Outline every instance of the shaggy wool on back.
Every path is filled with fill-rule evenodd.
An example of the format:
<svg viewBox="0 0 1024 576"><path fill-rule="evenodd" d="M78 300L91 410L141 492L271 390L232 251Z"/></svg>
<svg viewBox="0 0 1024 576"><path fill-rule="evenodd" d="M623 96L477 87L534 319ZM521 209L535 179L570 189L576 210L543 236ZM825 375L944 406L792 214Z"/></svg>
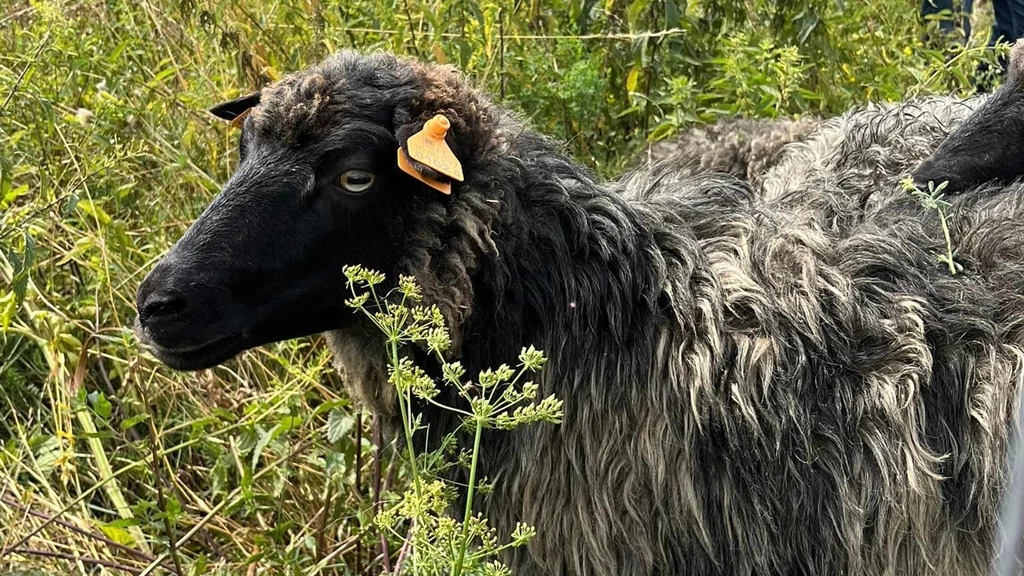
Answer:
<svg viewBox="0 0 1024 576"><path fill-rule="evenodd" d="M582 312L554 314L542 342L556 360L546 373L544 390L566 398L565 426L530 428L492 445L486 471L500 484L487 512L507 531L517 517L536 524L543 537L513 564L527 574L849 574L853 575L986 574L1001 490L1008 425L1014 418L1024 356L1024 218L1020 186L978 189L954 199L948 216L957 261L964 271L954 276L936 257L946 249L937 212L926 210L897 184L973 107L953 100L932 100L885 109L868 109L828 122L813 139L791 148L757 195L735 181L711 176L673 180L670 166L611 186L617 196L587 200L588 244L596 252L591 270L573 262L564 299L588 300Z"/></svg>
<svg viewBox="0 0 1024 576"><path fill-rule="evenodd" d="M712 124L691 127L672 139L659 141L650 145L639 160L644 163L653 164L667 162L682 174L694 175L704 172L716 172L730 174L753 183L759 183L766 172L780 161L786 144L805 140L822 121L818 119L808 118L798 120L778 119L723 118Z"/></svg>
<svg viewBox="0 0 1024 576"><path fill-rule="evenodd" d="M481 510L506 534L521 520L537 526L537 541L508 558L516 574L629 575L983 575L991 555L1008 435L1024 370L1024 191L1019 184L973 189L952 199L947 219L959 274L936 258L947 250L939 217L898 185L976 105L943 98L862 110L823 123L815 135L791 146L757 189L726 175L680 176L677 167L662 164L612 183L601 182L452 74L401 62L342 55L309 72L324 81L289 81L341 106L372 94L366 84L420 93L409 112L399 104L395 125L443 111L453 119L454 148L466 168L466 180L443 202L435 196L409 196L401 225L400 272L413 274L454 326L458 354L470 372L512 360L524 345L535 344L552 358L541 377L541 392L565 399L565 423L485 434L481 472L496 483ZM348 328L330 335L341 368L354 395L383 415L395 414L374 334ZM453 425L443 414L424 408L433 435ZM285 105L271 93L260 118L275 119ZM400 142L422 125L399 129Z"/></svg>

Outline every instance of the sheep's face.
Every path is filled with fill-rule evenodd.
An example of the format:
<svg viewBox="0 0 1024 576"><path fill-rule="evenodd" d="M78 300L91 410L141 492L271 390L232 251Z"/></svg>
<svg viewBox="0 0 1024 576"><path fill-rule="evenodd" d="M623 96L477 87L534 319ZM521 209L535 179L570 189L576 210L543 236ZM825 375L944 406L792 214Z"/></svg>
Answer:
<svg viewBox="0 0 1024 576"><path fill-rule="evenodd" d="M138 288L137 332L163 362L176 369L201 369L221 363L245 349L271 342L332 330L361 333L355 314L343 303L348 295L343 268L356 263L385 272L390 278L432 258L424 250L424 223L431 213L443 216L434 225L445 226L443 214L455 200L430 189L400 171L395 161L398 147L426 117L443 110L458 119L457 104L430 102L430 83L438 71L383 55L370 57L342 54L309 71L288 78L258 94L213 108L212 113L228 120L247 112L241 137L239 166L224 188Z"/></svg>
<svg viewBox="0 0 1024 576"><path fill-rule="evenodd" d="M395 139L371 124L351 123L328 148L309 156L245 130L242 139L243 157L236 171L223 190L140 286L138 297L139 327L158 357L172 367L183 369L203 368L220 362L249 347L335 328L345 323L343 266L357 262L383 270L392 269L388 247L394 235L391 210L395 174L386 165L394 157Z"/></svg>

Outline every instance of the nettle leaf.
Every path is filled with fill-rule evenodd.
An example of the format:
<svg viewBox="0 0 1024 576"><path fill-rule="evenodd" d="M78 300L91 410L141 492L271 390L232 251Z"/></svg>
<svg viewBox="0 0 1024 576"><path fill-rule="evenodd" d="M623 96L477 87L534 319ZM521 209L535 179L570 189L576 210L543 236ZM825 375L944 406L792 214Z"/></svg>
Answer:
<svg viewBox="0 0 1024 576"><path fill-rule="evenodd" d="M338 409L335 409L330 412L328 419L327 438L330 443L335 443L350 432L354 426L354 418L350 415Z"/></svg>
<svg viewBox="0 0 1024 576"><path fill-rule="evenodd" d="M256 444L258 431L250 424L243 428L234 438L234 443L240 457L248 453Z"/></svg>
<svg viewBox="0 0 1024 576"><path fill-rule="evenodd" d="M346 456L344 453L331 451L326 456L325 468L328 474L334 476L341 476L345 474L348 468L346 460Z"/></svg>
<svg viewBox="0 0 1024 576"><path fill-rule="evenodd" d="M301 426L302 421L302 417L298 416L286 416L269 431L265 432L259 427L259 437L254 448L252 458L252 470L255 471L261 454L268 445L275 440L295 428Z"/></svg>

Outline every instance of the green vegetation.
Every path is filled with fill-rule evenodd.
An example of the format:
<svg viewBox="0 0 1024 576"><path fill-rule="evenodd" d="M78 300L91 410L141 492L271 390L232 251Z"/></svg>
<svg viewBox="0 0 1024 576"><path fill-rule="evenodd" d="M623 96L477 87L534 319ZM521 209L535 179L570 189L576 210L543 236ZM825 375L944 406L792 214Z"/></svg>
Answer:
<svg viewBox="0 0 1024 576"><path fill-rule="evenodd" d="M562 402L551 395L534 404L539 386L522 378L540 369L546 361L542 353L532 347L522 349L517 370L505 365L481 373L476 381L464 382L465 371L459 362L446 362L442 355L452 343L439 308L419 305L422 295L413 278L401 277L394 299L378 296L376 289L385 279L382 274L353 265L346 270L352 297L348 302L383 333L387 351L389 381L395 388L405 440L405 453L411 475L405 493L375 518L378 526L404 544L398 558L409 558L409 573L422 576L476 574L500 576L509 572L496 557L506 548L524 546L536 535L533 528L519 523L507 544L500 544L500 537L483 516L473 514L475 496L490 487L477 479L483 429L509 430L537 422L560 423ZM457 415L461 426L441 438L433 453L417 453L414 444L432 433L413 410L414 397ZM435 355L442 368L444 386L451 387L468 408L464 410L437 402L441 392L437 382L399 353L402 346L418 345ZM457 484L445 481L456 464L468 470L463 518L460 523L447 514L457 504ZM453 455L458 448L458 435L464 432L473 437L472 448ZM403 573L397 561L393 571Z"/></svg>
<svg viewBox="0 0 1024 576"><path fill-rule="evenodd" d="M945 252L936 256L939 263L947 264L951 276L963 271L963 266L955 260L956 252L951 234L947 212L950 206L949 202L945 200L945 191L949 182L944 181L937 185L930 180L927 184L927 190L919 188L913 183L912 179L908 178L901 183L904 190L911 194L921 205L926 210L934 211L939 219L945 244Z"/></svg>
<svg viewBox="0 0 1024 576"><path fill-rule="evenodd" d="M411 515L381 519L379 499L398 505L423 477L398 446L382 445L372 418L349 401L318 337L250 351L221 368L196 374L172 373L140 349L130 332L135 288L142 277L218 190L236 163L236 134L203 112L210 105L263 85L339 49L386 50L457 65L539 130L564 140L569 153L606 175L621 170L649 139L668 138L687 126L733 113L754 116L831 115L869 101L894 100L921 93L970 93L976 63L986 58L984 30L966 47L925 45L914 4L900 0L865 2L737 0L567 0L503 2L458 0L273 0L257 3L235 0L29 0L12 0L0 11L0 551L0 572L48 570L76 574L348 574L395 569ZM462 542L487 530L471 517L456 525ZM462 548L465 566L491 570Z"/></svg>

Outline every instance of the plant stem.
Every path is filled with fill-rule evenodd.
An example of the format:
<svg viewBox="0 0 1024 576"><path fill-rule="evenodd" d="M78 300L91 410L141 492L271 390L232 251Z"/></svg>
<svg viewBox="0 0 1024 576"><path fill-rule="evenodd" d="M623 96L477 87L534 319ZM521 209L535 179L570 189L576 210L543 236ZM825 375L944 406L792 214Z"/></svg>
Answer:
<svg viewBox="0 0 1024 576"><path fill-rule="evenodd" d="M484 418L478 415L476 418L476 426L468 490L463 522L459 554L458 559L451 572L452 576L461 576L466 551L468 547L468 525L472 512L476 483L476 478Z"/></svg>
<svg viewBox="0 0 1024 576"><path fill-rule="evenodd" d="M112 540L103 535L84 529L63 520L48 515L44 513L0 496L0 503L22 511L30 515L61 526L71 531L91 539L94 539L110 548L121 550L135 558L147 562L153 561L154 557L139 550ZM170 571L174 567L164 566Z"/></svg>
<svg viewBox="0 0 1024 576"><path fill-rule="evenodd" d="M953 257L952 244L951 237L946 218L945 211L940 207L938 211L940 222L943 232L946 244L947 256L947 263L949 267L951 275L956 275L956 270Z"/></svg>
<svg viewBox="0 0 1024 576"><path fill-rule="evenodd" d="M417 499L422 499L421 480L416 459L416 455L412 439L413 433L412 427L411 404L411 397L406 399L402 390L396 390L401 412L407 451L413 478L414 489ZM391 348L391 361L394 372L397 376L399 368L398 347L398 341L396 337L390 338ZM411 557L415 566L415 554Z"/></svg>
<svg viewBox="0 0 1024 576"><path fill-rule="evenodd" d="M81 562L87 564L109 568L130 574L141 574L140 569L120 564L116 562L95 558L52 551L26 548L16 548L11 550L12 553L24 555L30 555Z"/></svg>
<svg viewBox="0 0 1024 576"><path fill-rule="evenodd" d="M410 464L417 496L420 496L420 478L415 455L415 451L412 439L412 428L411 417L407 409L407 401L403 394L400 390L398 394L398 399L402 416L406 440L406 446L410 460ZM391 344L391 356L392 364L396 373L399 369L397 340L392 339Z"/></svg>
<svg viewBox="0 0 1024 576"><path fill-rule="evenodd" d="M148 425L150 433L150 444L152 455L152 471L157 492L157 503L162 513L164 525L167 533L169 550L175 569L176 575L184 576L176 544L174 532L174 522L170 516L164 491L164 477L162 473L157 439L159 435L155 426L155 415L147 393L144 388L140 388L148 414Z"/></svg>
<svg viewBox="0 0 1024 576"><path fill-rule="evenodd" d="M90 412L83 408L75 412L79 424L86 435L88 445L91 453L94 458L98 473L102 479L110 479L110 483L104 483L104 491L113 504L118 515L121 519L131 521L135 517L114 474L104 448L98 437L98 432ZM143 552L150 554L151 550L143 532L139 526L130 525L127 529L135 543Z"/></svg>
<svg viewBox="0 0 1024 576"><path fill-rule="evenodd" d="M210 509L202 519L176 541L176 545L179 549L183 546L208 523L225 508L237 504L236 498L244 492L242 486L238 486L229 493L221 502ZM313 440L305 440L289 453L269 463L262 469L253 475L251 481L254 482L272 470L303 452L313 444ZM141 572L138 576L149 576L168 557L168 553L164 552L159 556Z"/></svg>
<svg viewBox="0 0 1024 576"><path fill-rule="evenodd" d="M374 446L373 467L373 497L374 515L379 515L383 509L381 497L382 489L382 449L383 443L382 430L382 426L379 415L374 417L373 424L373 442ZM379 529L379 533L381 548L381 555L384 560L385 569L390 572L389 559L390 557L386 533L383 529ZM396 566L396 574L399 573Z"/></svg>

